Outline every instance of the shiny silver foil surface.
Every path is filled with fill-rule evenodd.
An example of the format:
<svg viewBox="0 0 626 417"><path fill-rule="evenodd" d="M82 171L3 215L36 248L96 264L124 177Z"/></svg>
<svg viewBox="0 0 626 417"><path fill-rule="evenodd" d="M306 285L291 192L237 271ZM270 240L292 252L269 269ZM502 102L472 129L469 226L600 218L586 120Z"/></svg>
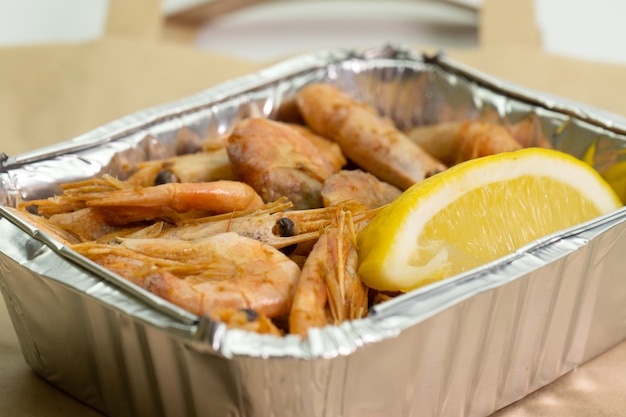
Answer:
<svg viewBox="0 0 626 417"><path fill-rule="evenodd" d="M305 342L294 336L280 338L239 331L183 311L91 263L0 207L0 286L26 361L36 373L77 399L111 416L316 416L485 416L527 395L625 339L626 332L626 286L622 275L626 264L626 213L624 209L531 243L507 257L445 281L403 295L372 308L367 318L312 331ZM626 121L612 114L513 85L470 69L442 55L423 56L392 44L364 51L328 50L293 58L251 75L231 81L179 101L135 113L69 141L31 153L0 158L0 205L13 207L18 201L48 197L59 191L59 183L110 173L124 178L137 162L196 150L199 139L227 134L238 120L255 114L278 119L288 109L295 92L310 82L330 81L392 118L401 129L449 120L484 119L512 127L524 124L532 130L534 144L546 141L556 148L592 162L601 173L625 159Z"/></svg>

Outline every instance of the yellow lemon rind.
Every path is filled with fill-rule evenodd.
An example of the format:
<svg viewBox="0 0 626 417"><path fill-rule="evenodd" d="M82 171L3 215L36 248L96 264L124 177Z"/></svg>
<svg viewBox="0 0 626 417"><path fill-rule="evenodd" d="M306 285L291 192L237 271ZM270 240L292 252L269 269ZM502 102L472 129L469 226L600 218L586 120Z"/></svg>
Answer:
<svg viewBox="0 0 626 417"><path fill-rule="evenodd" d="M410 187L395 201L379 213L359 235L360 274L365 284L374 289L392 291L406 291L432 282L431 265L414 266L409 264L411 249L416 246L417 234L434 215L465 193L497 181L507 181L523 176L547 176L570 186L586 196L593 196L593 202L600 213L604 214L621 207L622 203L616 194L594 169L574 157L559 151L537 148L530 148L476 159L454 166L443 172Z"/></svg>

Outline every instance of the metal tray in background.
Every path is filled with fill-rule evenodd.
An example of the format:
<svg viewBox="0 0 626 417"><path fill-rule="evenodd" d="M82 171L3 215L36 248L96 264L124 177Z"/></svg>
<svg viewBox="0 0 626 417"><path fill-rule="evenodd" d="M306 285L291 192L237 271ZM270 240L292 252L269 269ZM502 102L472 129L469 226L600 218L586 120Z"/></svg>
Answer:
<svg viewBox="0 0 626 417"><path fill-rule="evenodd" d="M500 260L442 282L403 295L373 308L367 318L311 331L307 341L291 336L277 338L232 329L181 310L85 260L0 206L0 286L27 363L42 377L76 398L111 416L383 416L485 416L536 390L626 338L626 290L621 273L624 266L626 213L624 209L537 241ZM198 138L227 134L238 120L253 115L279 118L298 89L311 82L330 81L392 118L401 129L449 120L483 119L514 127L524 122L533 128L535 144L545 139L554 147L591 162L601 173L623 161L626 121L617 116L490 77L440 55L426 56L392 45L361 51L346 49L320 51L287 60L259 72L217 86L187 98L132 114L67 142L18 156L3 156L0 163L0 204L13 207L17 201L48 197L59 191L59 183L110 173L124 178L137 162L194 150Z"/></svg>

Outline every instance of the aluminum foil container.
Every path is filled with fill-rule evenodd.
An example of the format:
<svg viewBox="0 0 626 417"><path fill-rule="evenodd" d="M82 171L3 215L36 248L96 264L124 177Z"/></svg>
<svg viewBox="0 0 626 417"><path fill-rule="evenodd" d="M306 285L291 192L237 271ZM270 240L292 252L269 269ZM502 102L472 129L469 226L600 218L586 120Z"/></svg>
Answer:
<svg viewBox="0 0 626 417"><path fill-rule="evenodd" d="M372 308L367 318L311 331L307 341L291 336L280 338L224 328L223 324L190 314L96 266L0 207L0 287L27 363L36 373L79 400L111 416L424 416L485 416L521 398L622 341L626 336L626 288L622 275L626 264L626 210L621 210L536 241L506 257L440 283L418 289ZM31 153L1 158L0 204L13 207L17 201L48 197L59 191L59 183L110 173L124 178L137 162L195 150L199 139L227 134L238 120L255 114L278 119L288 115L294 93L308 82L330 81L392 118L401 129L448 120L484 119L512 127L531 126L533 144L545 143L591 162L602 173L623 161L626 144L626 120L600 110L516 86L468 68L443 55L423 56L400 46L388 45L366 50L325 50L287 60L254 74L227 82L179 101L135 113L69 141Z"/></svg>

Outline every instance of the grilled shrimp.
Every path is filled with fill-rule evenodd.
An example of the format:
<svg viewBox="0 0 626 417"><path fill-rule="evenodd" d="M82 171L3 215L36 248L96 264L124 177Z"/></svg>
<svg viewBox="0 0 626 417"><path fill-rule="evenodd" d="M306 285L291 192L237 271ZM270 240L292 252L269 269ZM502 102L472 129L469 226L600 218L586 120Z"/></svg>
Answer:
<svg viewBox="0 0 626 417"><path fill-rule="evenodd" d="M73 249L153 293L197 315L218 316L228 309L250 309L270 318L286 315L290 312L296 285L300 274L300 268L286 256L277 250L258 241L231 232L220 234L196 241L182 241L163 239L118 239L117 246L93 243L74 245Z"/></svg>
<svg viewBox="0 0 626 417"><path fill-rule="evenodd" d="M80 239L72 233L57 225L50 222L42 216L36 215L22 209L5 206L4 208L17 217L35 226L40 230L59 241L61 243L67 245L79 243Z"/></svg>
<svg viewBox="0 0 626 417"><path fill-rule="evenodd" d="M231 308L220 311L216 310L212 315L212 317L225 323L228 328L250 331L261 334L268 334L279 337L283 336L283 332L266 316L260 314L254 310L243 308L245 309L238 309Z"/></svg>
<svg viewBox="0 0 626 417"><path fill-rule="evenodd" d="M225 147L222 147L217 149L176 156L161 160L148 161L138 164L137 171L125 181L135 186L149 186L167 183L176 183L207 182L221 180L235 180Z"/></svg>
<svg viewBox="0 0 626 417"><path fill-rule="evenodd" d="M106 217L101 210L89 207L87 207L70 212L53 214L48 219L50 223L66 231L71 233L78 238L81 242L96 240L107 234L119 232L120 227L111 225L107 222Z"/></svg>
<svg viewBox="0 0 626 417"><path fill-rule="evenodd" d="M166 239L194 240L225 232L235 232L241 235L256 239L279 249L318 238L322 226L330 223L330 211L321 209L305 210L294 210L284 211L293 207L292 203L283 198L275 202L267 204L259 209L248 210L184 221L173 227L166 228L154 236Z"/></svg>
<svg viewBox="0 0 626 417"><path fill-rule="evenodd" d="M105 175L101 178L96 178L87 180L68 183L59 185L63 194L44 199L32 200L19 205L20 209L29 208L36 208L38 214L45 217L49 217L55 214L72 212L86 207L86 202L107 192L133 187L132 186L109 175Z"/></svg>
<svg viewBox="0 0 626 417"><path fill-rule="evenodd" d="M237 181L221 180L217 181L194 183L170 183L147 187L139 187L119 190L103 193L86 202L87 207L107 208L103 212L111 224L123 224L156 219L172 219L177 220L181 217L181 213L189 213L196 217L210 213L222 213L261 207L263 202L260 196L248 185Z"/></svg>
<svg viewBox="0 0 626 417"><path fill-rule="evenodd" d="M266 202L274 201L284 196L288 197L296 209L306 209L322 207L322 200L320 192L323 181L334 172L333 167L313 144L294 129L283 123L261 118L249 118L238 123L229 138L227 150L235 176L253 187Z"/></svg>
<svg viewBox="0 0 626 417"><path fill-rule="evenodd" d="M324 137L317 134L307 127L299 124L289 124L289 126L296 130L316 146L324 158L329 161L335 172L338 171L346 165L347 161L338 144Z"/></svg>
<svg viewBox="0 0 626 417"><path fill-rule="evenodd" d="M375 109L357 101L333 85L320 83L306 86L299 91L296 98L301 113L307 124L313 131L338 143L347 158L380 179L403 190L433 174L445 170L446 166L423 150L420 146L411 141L388 120L378 115Z"/></svg>
<svg viewBox="0 0 626 417"><path fill-rule="evenodd" d="M331 224L336 216L337 207L333 207L305 210L290 210L294 206L285 197L275 202L267 204L259 209L249 210L182 221L174 226L157 229L152 233L152 237L168 239L191 240L196 240L220 233L233 232L261 241L278 249L282 249L297 244L316 240L320 235L323 228ZM358 202L347 200L339 203L343 209L352 211L355 224L370 219L373 215Z"/></svg>
<svg viewBox="0 0 626 417"><path fill-rule="evenodd" d="M327 259L329 250L328 245L328 237L324 234L315 244L311 252L305 262L297 286L289 318L289 332L300 336L305 339L309 329L323 327L329 324L329 315L327 308L328 293L326 289L325 276L327 269Z"/></svg>
<svg viewBox="0 0 626 417"><path fill-rule="evenodd" d="M139 286L143 286L146 278L150 273L161 271L167 271L181 278L202 272L206 265L189 265L179 261L153 257L128 249L118 246L91 241L89 242L83 242L71 245L71 249L95 262L106 269L111 271Z"/></svg>
<svg viewBox="0 0 626 417"><path fill-rule="evenodd" d="M465 121L461 122L448 122L432 125L415 127L406 133L409 138L428 152L448 165L454 165L461 162L479 157L521 149L521 145L506 128L492 123L477 121Z"/></svg>
<svg viewBox="0 0 626 417"><path fill-rule="evenodd" d="M361 170L341 170L330 177L325 181L321 191L325 207L332 206L345 201L352 200L358 202L366 209L374 209L385 205L396 199L402 192L399 188L378 179L374 176Z"/></svg>
<svg viewBox="0 0 626 417"><path fill-rule="evenodd" d="M291 333L306 337L309 328L322 327L328 324L338 324L346 320L351 320L363 317L367 314L368 296L368 289L361 281L357 273L358 263L355 233L350 212L338 209L337 220L333 227L328 227L317 241L305 262L298 283L289 318L289 328Z"/></svg>

